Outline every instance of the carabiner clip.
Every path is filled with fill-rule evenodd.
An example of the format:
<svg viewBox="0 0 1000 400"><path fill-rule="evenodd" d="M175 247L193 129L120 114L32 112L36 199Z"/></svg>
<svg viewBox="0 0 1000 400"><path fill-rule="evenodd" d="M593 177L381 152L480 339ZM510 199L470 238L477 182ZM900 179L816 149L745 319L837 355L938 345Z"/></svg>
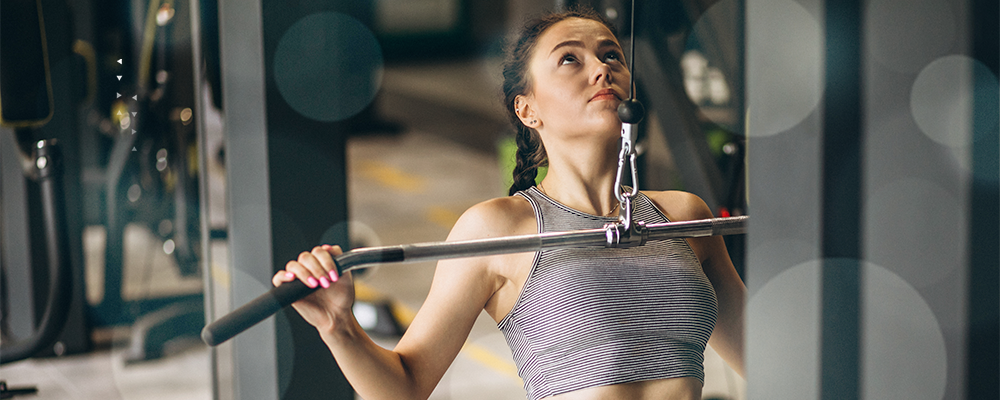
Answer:
<svg viewBox="0 0 1000 400"><path fill-rule="evenodd" d="M624 211L625 208L625 200L626 194L634 197L638 192L637 159L637 154L635 148L636 124L622 123L622 146L619 154L618 167L615 185L615 197L620 203ZM627 161L632 181L632 185L630 193L622 192L622 177L624 174L626 166Z"/></svg>
<svg viewBox="0 0 1000 400"><path fill-rule="evenodd" d="M649 232L643 221L633 222L632 217L632 195L629 193L624 193L621 208L622 211L617 222L605 224L606 241L605 246L609 248L629 248L645 244L649 236Z"/></svg>
<svg viewBox="0 0 1000 400"><path fill-rule="evenodd" d="M614 193L616 198L620 203L619 222L606 225L607 235L607 247L625 248L643 244L646 240L647 233L643 223L633 223L633 198L638 194L637 157L634 144L635 138L635 124L622 123L622 146L620 151ZM632 180L632 185L629 191L623 190L622 179L627 167Z"/></svg>

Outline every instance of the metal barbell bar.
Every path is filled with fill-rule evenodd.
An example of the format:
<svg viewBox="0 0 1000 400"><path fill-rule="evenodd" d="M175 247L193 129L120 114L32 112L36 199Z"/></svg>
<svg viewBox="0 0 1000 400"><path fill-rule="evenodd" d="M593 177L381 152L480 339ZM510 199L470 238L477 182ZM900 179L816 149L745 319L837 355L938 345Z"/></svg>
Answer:
<svg viewBox="0 0 1000 400"><path fill-rule="evenodd" d="M624 223L610 223L601 228L449 242L433 242L353 249L334 258L339 274L361 268L370 264L437 260L525 252L556 248L593 247L623 248L641 246L644 242L677 238L689 238L747 233L748 216L731 217L652 224L635 223L626 228ZM211 346L215 346L226 341L316 290L307 286L298 279L274 288L241 307L206 326L201 335L204 342Z"/></svg>

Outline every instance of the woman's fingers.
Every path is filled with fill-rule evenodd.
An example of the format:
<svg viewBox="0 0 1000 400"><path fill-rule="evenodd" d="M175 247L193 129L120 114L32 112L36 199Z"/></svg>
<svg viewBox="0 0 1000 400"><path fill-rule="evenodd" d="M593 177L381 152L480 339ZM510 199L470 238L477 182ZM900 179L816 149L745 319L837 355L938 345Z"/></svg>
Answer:
<svg viewBox="0 0 1000 400"><path fill-rule="evenodd" d="M321 257L327 252L321 246L317 246L310 252L305 252L301 253L298 259L299 263L309 270L311 275L306 282L311 288L319 287L328 288L331 282L329 276L329 269L335 269L332 258L328 257L325 260Z"/></svg>
<svg viewBox="0 0 1000 400"><path fill-rule="evenodd" d="M272 278L272 284L276 287L281 285L282 283L289 282L295 279L296 277L294 273L286 270L281 270L276 273Z"/></svg>
<svg viewBox="0 0 1000 400"><path fill-rule="evenodd" d="M336 282L339 278L336 262L335 262L333 257L340 255L342 252L339 246L323 245L314 248L312 252L313 256L317 258L317 259L327 272L326 275L329 278L330 282Z"/></svg>
<svg viewBox="0 0 1000 400"><path fill-rule="evenodd" d="M340 255L342 251L339 246L323 245L314 247L311 252L301 252L296 260L289 261L283 271L279 271L272 279L272 283L276 286L298 278L310 288L327 288L339 279L336 264L333 257Z"/></svg>
<svg viewBox="0 0 1000 400"><path fill-rule="evenodd" d="M279 271L279 273L274 277L285 282L296 279L296 278L300 280L310 288L315 288L319 285L319 281L313 276L313 272L301 262L302 258L301 257L297 260L290 261L286 264L284 272ZM292 279L288 279L288 273L292 274Z"/></svg>

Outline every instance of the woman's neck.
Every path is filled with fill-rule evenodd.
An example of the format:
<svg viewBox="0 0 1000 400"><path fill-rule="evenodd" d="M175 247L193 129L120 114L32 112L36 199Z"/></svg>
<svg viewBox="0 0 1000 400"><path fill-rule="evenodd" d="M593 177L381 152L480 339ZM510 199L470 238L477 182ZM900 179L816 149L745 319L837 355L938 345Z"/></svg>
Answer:
<svg viewBox="0 0 1000 400"><path fill-rule="evenodd" d="M548 196L571 208L594 215L617 215L618 202L614 195L617 166L617 150L613 152L606 148L591 146L587 147L582 146L575 148L566 148L567 151L548 152L549 167L540 189Z"/></svg>

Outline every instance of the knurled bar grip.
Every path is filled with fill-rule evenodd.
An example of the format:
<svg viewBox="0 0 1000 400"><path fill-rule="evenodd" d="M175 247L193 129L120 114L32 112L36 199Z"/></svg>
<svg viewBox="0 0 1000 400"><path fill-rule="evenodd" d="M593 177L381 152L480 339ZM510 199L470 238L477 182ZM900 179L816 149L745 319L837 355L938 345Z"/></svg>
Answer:
<svg viewBox="0 0 1000 400"><path fill-rule="evenodd" d="M601 246L614 247L608 240L607 228L592 229L450 242L434 242L355 249L334 258L339 274L370 264L435 260L535 251L552 248L593 247ZM205 327L201 335L204 342L211 346L215 346L226 341L316 290L307 286L299 280L293 280L271 290ZM649 240L743 234L747 232L748 216L740 216L645 225Z"/></svg>

